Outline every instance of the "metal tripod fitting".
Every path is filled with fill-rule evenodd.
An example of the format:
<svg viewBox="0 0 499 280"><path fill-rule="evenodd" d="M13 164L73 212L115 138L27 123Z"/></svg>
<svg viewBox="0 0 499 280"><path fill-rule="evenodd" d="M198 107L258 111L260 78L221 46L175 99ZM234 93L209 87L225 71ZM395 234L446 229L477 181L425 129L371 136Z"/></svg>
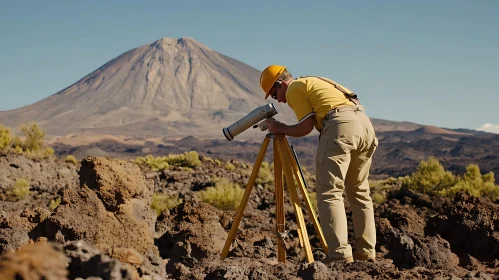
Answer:
<svg viewBox="0 0 499 280"><path fill-rule="evenodd" d="M300 244L304 248L306 257L308 263L314 262L313 255L298 195L297 188L299 189L305 201L306 208L308 213L311 217L319 240L324 251L327 255L328 247L309 198L299 164L291 152L290 146L285 136L268 133L262 144L242 199L237 211L223 249L221 255L221 260L226 258L236 234L253 187L271 138L273 138L274 162L274 178L276 206L276 226L277 232L278 262L285 263L286 259L286 243L284 239L287 232L285 228L284 197L284 178L286 183L296 217L297 221Z"/></svg>

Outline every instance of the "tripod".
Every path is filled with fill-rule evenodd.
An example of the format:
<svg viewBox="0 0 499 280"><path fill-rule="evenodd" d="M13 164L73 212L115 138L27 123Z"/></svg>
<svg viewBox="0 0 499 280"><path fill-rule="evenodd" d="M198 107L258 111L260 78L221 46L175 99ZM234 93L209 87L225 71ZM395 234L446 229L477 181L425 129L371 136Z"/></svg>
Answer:
<svg viewBox="0 0 499 280"><path fill-rule="evenodd" d="M288 141L284 135L274 135L269 132L263 142L254 166L243 197L237 211L221 255L221 260L225 259L228 253L237 231L254 184L260 168L271 138L273 138L274 156L274 164L276 212L276 219L278 256L278 262L285 263L286 257L285 238L286 234L285 230L284 207L284 186L283 175L284 175L297 220L298 227L297 231L299 236L300 245L304 248L308 264L314 262L313 256L305 223L299 201L297 190L298 187L304 199L308 214L312 217L315 230L324 251L327 255L328 248L314 210L311 205L307 192L304 185L304 179L301 174L297 160L292 154ZM293 175L298 183L296 187Z"/></svg>

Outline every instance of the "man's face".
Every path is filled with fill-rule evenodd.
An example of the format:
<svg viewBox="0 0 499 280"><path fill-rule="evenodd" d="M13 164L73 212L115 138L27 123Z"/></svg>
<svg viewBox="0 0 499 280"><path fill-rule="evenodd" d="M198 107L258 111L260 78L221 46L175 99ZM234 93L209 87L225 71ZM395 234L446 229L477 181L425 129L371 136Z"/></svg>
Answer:
<svg viewBox="0 0 499 280"><path fill-rule="evenodd" d="M278 83L276 82L273 86L270 91L270 96L274 99L281 103L281 102L286 103L286 98L285 94L286 90L286 87L284 83Z"/></svg>

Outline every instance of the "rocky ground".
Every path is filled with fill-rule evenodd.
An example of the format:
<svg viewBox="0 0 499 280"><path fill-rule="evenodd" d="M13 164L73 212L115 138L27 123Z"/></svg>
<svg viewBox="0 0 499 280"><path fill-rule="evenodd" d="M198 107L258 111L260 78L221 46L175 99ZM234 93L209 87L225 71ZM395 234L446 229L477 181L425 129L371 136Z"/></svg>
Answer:
<svg viewBox="0 0 499 280"><path fill-rule="evenodd" d="M387 201L376 206L377 240L377 260L373 262L356 261L350 264L339 262L326 265L322 261L325 257L310 219L305 216L315 259L315 263L306 264L304 252L299 243L294 213L286 196L286 228L289 232L286 264L276 262L275 205L271 184L260 183L253 190L238 232L226 260L219 259L236 211L224 211L202 202L197 193L213 184L213 177L223 177L244 186L250 174L246 165L232 162L236 169L228 169L225 160L221 165L202 157L202 165L193 169L173 168L159 172L144 170L129 161L99 157L87 157L76 165L57 158L33 160L17 155L0 155L0 279L499 279L499 206L464 194L458 194L453 201L432 198L395 186L385 190ZM150 207L154 192L178 196L183 202L170 210L163 211L159 217ZM29 181L29 194L22 198L12 188L21 177ZM309 190L313 191L314 179L308 179ZM353 229L350 223L350 239L353 244ZM345 203L349 220L352 214Z"/></svg>
<svg viewBox="0 0 499 280"><path fill-rule="evenodd" d="M431 157L437 158L446 169L457 174L464 174L469 164L478 164L483 174L490 172L499 173L499 134L490 134L467 136L458 135L454 138L444 135L430 133L419 131L377 131L379 146L374 156L371 171L371 178L376 179L404 176L415 172L420 162ZM51 145L59 156L73 155L79 160L88 155L97 156L112 156L124 158L133 158L150 154L157 156L169 154L177 154L187 151L196 151L201 155L250 163L255 163L265 135L262 131L261 137L251 141L239 141L237 138L231 141L224 140L201 139L190 136L179 140L151 141L141 140L145 143L133 143L105 140L88 143L84 142L79 145L75 143L70 145L55 142ZM287 137L289 143L294 146L301 166L313 173L315 172L315 157L318 140L318 135L302 137ZM265 159L270 162L273 160L273 144L268 147ZM496 176L496 184L499 184L499 176Z"/></svg>

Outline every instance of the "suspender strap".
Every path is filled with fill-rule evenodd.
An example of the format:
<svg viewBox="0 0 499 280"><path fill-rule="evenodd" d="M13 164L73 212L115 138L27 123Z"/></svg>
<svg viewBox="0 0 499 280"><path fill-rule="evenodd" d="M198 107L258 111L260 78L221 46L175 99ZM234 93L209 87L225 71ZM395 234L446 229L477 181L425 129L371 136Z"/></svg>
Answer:
<svg viewBox="0 0 499 280"><path fill-rule="evenodd" d="M332 85L337 89L343 93L347 99L348 99L352 102L357 105L360 105L360 100L359 102L357 94L352 92L350 93L345 90L338 84L337 84L330 80L322 77L316 76L303 76L299 78L312 77L314 77L324 81Z"/></svg>

